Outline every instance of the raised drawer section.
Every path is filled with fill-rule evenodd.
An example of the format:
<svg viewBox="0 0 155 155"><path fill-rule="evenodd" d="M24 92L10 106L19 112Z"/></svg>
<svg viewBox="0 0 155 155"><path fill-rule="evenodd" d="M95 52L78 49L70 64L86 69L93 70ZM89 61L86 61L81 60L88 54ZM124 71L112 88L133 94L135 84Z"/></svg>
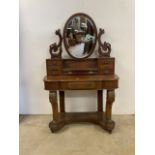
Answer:
<svg viewBox="0 0 155 155"><path fill-rule="evenodd" d="M91 74L89 75L97 74L98 72L97 63L97 59L93 59L79 60L65 59L63 62L63 74L68 75L87 75Z"/></svg>
<svg viewBox="0 0 155 155"><path fill-rule="evenodd" d="M110 75L114 74L115 70L114 72L115 64L115 59L113 58L102 58L98 59L98 70L99 74L106 75Z"/></svg>
<svg viewBox="0 0 155 155"><path fill-rule="evenodd" d="M61 75L62 73L62 60L51 60L47 59L46 61L47 75L47 76L56 75Z"/></svg>

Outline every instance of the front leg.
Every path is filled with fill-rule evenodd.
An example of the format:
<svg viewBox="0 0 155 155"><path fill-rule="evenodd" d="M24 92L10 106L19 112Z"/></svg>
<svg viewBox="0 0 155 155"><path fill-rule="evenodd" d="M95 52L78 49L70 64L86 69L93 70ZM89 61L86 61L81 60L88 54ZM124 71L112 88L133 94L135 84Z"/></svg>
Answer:
<svg viewBox="0 0 155 155"><path fill-rule="evenodd" d="M106 118L106 130L108 130L111 134L113 127L114 129L115 123L115 122L111 120L112 110L112 105L115 100L115 94L114 90L107 90L106 106L106 114L105 112Z"/></svg>
<svg viewBox="0 0 155 155"><path fill-rule="evenodd" d="M58 109L57 96L57 92L55 91L50 91L49 94L49 99L52 106L53 116L53 122L57 122L58 120Z"/></svg>
<svg viewBox="0 0 155 155"><path fill-rule="evenodd" d="M58 109L57 94L57 92L55 91L50 91L49 94L49 99L52 106L53 116L53 121L49 123L49 128L50 128L52 132L54 132L60 129L61 127L61 125L59 121L57 120L59 120Z"/></svg>

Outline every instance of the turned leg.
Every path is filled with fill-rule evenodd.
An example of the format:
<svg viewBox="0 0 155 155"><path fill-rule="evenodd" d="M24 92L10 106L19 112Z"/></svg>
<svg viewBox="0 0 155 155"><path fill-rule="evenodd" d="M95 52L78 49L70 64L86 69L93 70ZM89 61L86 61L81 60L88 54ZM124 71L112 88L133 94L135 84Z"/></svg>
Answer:
<svg viewBox="0 0 155 155"><path fill-rule="evenodd" d="M103 110L103 91L102 90L98 90L97 93L97 98L98 108L98 112L102 112Z"/></svg>
<svg viewBox="0 0 155 155"><path fill-rule="evenodd" d="M105 114L106 118L106 130L108 130L111 134L112 129L113 129L115 124L114 121L111 120L112 110L112 105L115 99L115 94L114 90L107 90L106 106L106 110Z"/></svg>
<svg viewBox="0 0 155 155"><path fill-rule="evenodd" d="M64 94L65 96L64 91L59 91L60 105L60 112L65 112L65 107L64 96Z"/></svg>

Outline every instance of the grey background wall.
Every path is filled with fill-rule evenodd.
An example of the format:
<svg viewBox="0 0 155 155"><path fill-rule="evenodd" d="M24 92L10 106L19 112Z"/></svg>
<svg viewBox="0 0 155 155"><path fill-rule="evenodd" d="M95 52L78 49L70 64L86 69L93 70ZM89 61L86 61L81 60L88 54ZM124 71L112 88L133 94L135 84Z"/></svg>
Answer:
<svg viewBox="0 0 155 155"><path fill-rule="evenodd" d="M20 0L20 79L19 106L21 114L47 114L51 113L51 106L48 100L48 92L44 90L43 79L46 73L45 59L50 57L48 50L49 50L49 45L57 40L57 38L54 34L55 30L59 28L62 30L65 23L69 16L78 12L83 12L91 16L94 20L98 28L104 28L106 32L105 36L106 40L112 44L112 56L116 57L116 73L120 76L119 88L116 92L116 100L113 106L113 114L134 114L134 0L91 0L87 1L79 0L78 1L68 0ZM96 91L74 91L76 92L67 91L66 94L67 111L91 111L96 110ZM104 101L105 99L105 91L104 93Z"/></svg>

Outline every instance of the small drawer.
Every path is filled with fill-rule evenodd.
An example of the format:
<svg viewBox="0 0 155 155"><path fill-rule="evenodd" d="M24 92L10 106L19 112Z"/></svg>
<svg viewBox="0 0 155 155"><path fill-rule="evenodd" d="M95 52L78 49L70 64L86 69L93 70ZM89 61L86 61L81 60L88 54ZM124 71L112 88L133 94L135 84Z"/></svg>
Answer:
<svg viewBox="0 0 155 155"><path fill-rule="evenodd" d="M70 90L80 90L87 89L85 90L89 89L87 90L92 89L97 89L98 88L98 84L95 82L65 82L67 83L62 83L61 86L62 88L66 88Z"/></svg>
<svg viewBox="0 0 155 155"><path fill-rule="evenodd" d="M54 66L48 66L49 69L54 70L61 70L61 66L56 65Z"/></svg>
<svg viewBox="0 0 155 155"><path fill-rule="evenodd" d="M114 63L113 58L111 61L110 59L108 60L103 61L103 64L106 65L113 64Z"/></svg>
<svg viewBox="0 0 155 155"><path fill-rule="evenodd" d="M102 82L102 84L103 90L104 88L107 89L111 89L118 88L118 81L106 81Z"/></svg>
<svg viewBox="0 0 155 155"><path fill-rule="evenodd" d="M47 60L46 63L47 66L62 66L62 61L58 60Z"/></svg>
<svg viewBox="0 0 155 155"><path fill-rule="evenodd" d="M61 71L59 70L51 70L51 75L60 75L61 73Z"/></svg>
<svg viewBox="0 0 155 155"><path fill-rule="evenodd" d="M103 69L103 74L107 75L111 74L115 74L114 73L113 69Z"/></svg>
<svg viewBox="0 0 155 155"><path fill-rule="evenodd" d="M107 65L101 65L100 67L101 71L103 69L113 69L114 67L114 65L113 64L109 64Z"/></svg>
<svg viewBox="0 0 155 155"><path fill-rule="evenodd" d="M113 64L114 64L115 60L114 58L100 58L102 59L98 59L98 64L100 65Z"/></svg>
<svg viewBox="0 0 155 155"><path fill-rule="evenodd" d="M110 66L103 66L99 68L99 74L107 75L114 74L114 67L109 65Z"/></svg>
<svg viewBox="0 0 155 155"><path fill-rule="evenodd" d="M59 88L59 83L57 82L51 82L45 81L44 86L45 84L45 89L48 90L58 90Z"/></svg>

